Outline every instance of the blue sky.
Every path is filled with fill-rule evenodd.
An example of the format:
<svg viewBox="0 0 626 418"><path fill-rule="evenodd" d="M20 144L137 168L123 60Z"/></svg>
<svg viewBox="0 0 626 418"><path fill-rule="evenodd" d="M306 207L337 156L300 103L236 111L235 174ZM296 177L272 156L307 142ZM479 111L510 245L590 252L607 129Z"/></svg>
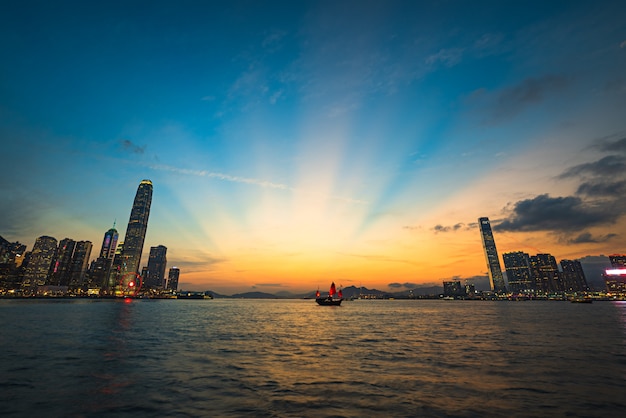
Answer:
<svg viewBox="0 0 626 418"><path fill-rule="evenodd" d="M115 220L122 236L137 185L146 177L154 182L154 197L146 246L166 245L170 264L181 266L181 282L222 291L308 289L333 279L383 288L392 282L422 283L483 275L486 269L474 221L481 216L491 217L500 251L550 252L560 259L626 251L624 210L626 134L626 7L619 2L557 1L541 2L397 1L235 2L25 2L0 5L0 108L1 168L0 236L30 245L41 235L91 240L98 250L104 233Z"/></svg>

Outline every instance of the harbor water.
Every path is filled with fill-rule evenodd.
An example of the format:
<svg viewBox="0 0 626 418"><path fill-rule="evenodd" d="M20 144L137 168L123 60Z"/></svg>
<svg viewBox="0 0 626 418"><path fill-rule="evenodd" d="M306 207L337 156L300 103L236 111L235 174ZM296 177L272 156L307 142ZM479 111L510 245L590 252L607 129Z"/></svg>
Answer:
<svg viewBox="0 0 626 418"><path fill-rule="evenodd" d="M318 306L313 300L102 300L70 299L8 300L0 300L0 402L3 417L153 417L356 417L379 416L412 417L498 417L523 416L622 417L626 411L626 302L596 302L591 304L545 301L512 302L508 301L375 300L345 302L339 307Z"/></svg>

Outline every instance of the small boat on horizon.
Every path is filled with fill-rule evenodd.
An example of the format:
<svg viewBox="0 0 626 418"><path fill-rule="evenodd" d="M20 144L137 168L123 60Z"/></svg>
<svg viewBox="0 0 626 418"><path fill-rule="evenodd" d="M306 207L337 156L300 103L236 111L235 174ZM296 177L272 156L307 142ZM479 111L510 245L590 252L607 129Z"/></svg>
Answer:
<svg viewBox="0 0 626 418"><path fill-rule="evenodd" d="M343 297L341 287L337 292L336 287L334 282L332 282L329 291L328 297L321 297L320 295L319 288L316 292L316 302L321 306L340 306L342 301L343 301Z"/></svg>

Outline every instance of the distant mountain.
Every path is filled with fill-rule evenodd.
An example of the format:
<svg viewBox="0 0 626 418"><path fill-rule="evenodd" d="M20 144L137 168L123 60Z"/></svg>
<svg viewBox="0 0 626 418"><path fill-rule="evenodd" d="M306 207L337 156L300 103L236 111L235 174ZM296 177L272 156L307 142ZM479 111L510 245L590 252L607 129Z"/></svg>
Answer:
<svg viewBox="0 0 626 418"><path fill-rule="evenodd" d="M273 294L261 292L247 292L245 293L234 294L230 297L233 298L241 298L262 299L284 299L284 297L279 297Z"/></svg>
<svg viewBox="0 0 626 418"><path fill-rule="evenodd" d="M410 290L406 290L399 292L387 292L363 287L349 286L342 289L343 297L347 299L360 297L381 299L386 298L410 298L418 296L426 296L439 295L443 293L443 286L430 285L419 287ZM273 299L311 299L315 298L315 291L300 294L296 294L286 291L281 291L274 294L262 292L249 292L234 294L230 296L208 291L215 299L224 298ZM321 295L326 296L329 290L320 291Z"/></svg>

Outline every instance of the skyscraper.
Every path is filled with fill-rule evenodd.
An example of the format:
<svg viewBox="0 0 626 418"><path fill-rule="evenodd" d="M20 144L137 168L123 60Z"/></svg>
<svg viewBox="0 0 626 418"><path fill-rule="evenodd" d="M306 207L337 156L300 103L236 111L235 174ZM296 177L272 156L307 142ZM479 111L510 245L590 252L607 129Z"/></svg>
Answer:
<svg viewBox="0 0 626 418"><path fill-rule="evenodd" d="M138 273L146 234L152 198L153 186L151 180L142 180L139 184L133 204L124 241L124 247L121 259L120 270L121 274L132 273Z"/></svg>
<svg viewBox="0 0 626 418"><path fill-rule="evenodd" d="M85 281L85 275L92 249L92 243L89 241L78 241L75 246L74 253L72 257L70 272L70 287L75 288L83 286Z"/></svg>
<svg viewBox="0 0 626 418"><path fill-rule="evenodd" d="M177 291L180 272L179 268L175 267L173 267L169 269L167 284L167 289L175 291Z"/></svg>
<svg viewBox="0 0 626 418"><path fill-rule="evenodd" d="M526 253L519 251L515 252L503 253L503 259L508 281L508 285L511 292L524 294L533 292L535 288L535 284L531 274L529 255Z"/></svg>
<svg viewBox="0 0 626 418"><path fill-rule="evenodd" d="M41 236L36 239L29 262L24 274L23 287L34 289L36 286L45 285L51 268L52 261L55 257L57 249L57 241L55 238L48 236Z"/></svg>
<svg viewBox="0 0 626 418"><path fill-rule="evenodd" d="M52 265L52 271L47 283L55 286L67 286L69 285L71 270L71 263L76 243L73 239L65 238L59 242L59 244L56 255Z"/></svg>
<svg viewBox="0 0 626 418"><path fill-rule="evenodd" d="M115 222L114 226L110 229L106 231L104 236L102 245L100 255L99 257L112 260L114 256L117 247L117 243L119 235L117 230L115 228Z"/></svg>
<svg viewBox="0 0 626 418"><path fill-rule="evenodd" d="M148 264L148 275L144 279L145 287L155 289L159 288L160 289L164 288L165 273L167 261L166 254L168 249L164 246L160 245L156 247L151 247Z"/></svg>
<svg viewBox="0 0 626 418"><path fill-rule="evenodd" d="M487 217L480 217L478 221L480 229L483 247L485 254L488 270L489 277L491 282L492 290L497 293L506 293L506 288L499 260L495 242L489 220Z"/></svg>
<svg viewBox="0 0 626 418"><path fill-rule="evenodd" d="M564 290L555 257L549 254L545 253L529 257L531 268L537 291L545 293Z"/></svg>
<svg viewBox="0 0 626 418"><path fill-rule="evenodd" d="M573 292L588 291L589 289L583 269L579 260L569 260L565 259L560 261L560 263L562 270L562 279L564 290L567 292Z"/></svg>

